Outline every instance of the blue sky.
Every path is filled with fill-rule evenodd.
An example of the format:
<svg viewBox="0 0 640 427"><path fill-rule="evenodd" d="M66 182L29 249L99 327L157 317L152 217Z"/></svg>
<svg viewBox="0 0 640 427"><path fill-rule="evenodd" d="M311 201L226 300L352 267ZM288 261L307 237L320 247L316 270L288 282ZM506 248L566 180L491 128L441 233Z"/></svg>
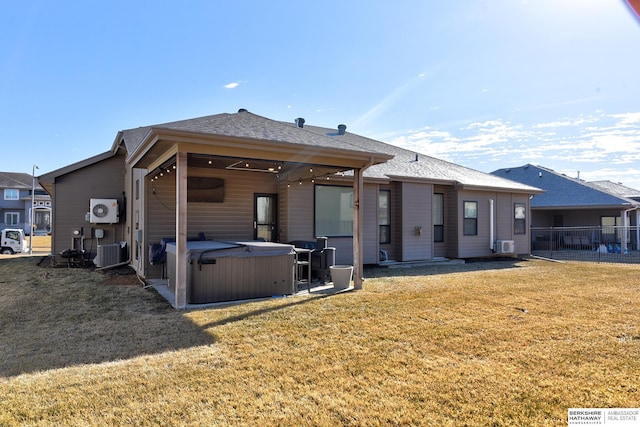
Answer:
<svg viewBox="0 0 640 427"><path fill-rule="evenodd" d="M290 121L303 116L308 124L332 127L344 122L347 130L486 172L531 163L588 180L608 179L640 189L640 22L623 0L565 0L339 1L305 2L169 1L49 2L49 1L4 2L0 22L0 126L3 149L1 170L30 173L36 163L39 175L108 150L118 130L218 113L234 112L241 108L273 119Z"/></svg>

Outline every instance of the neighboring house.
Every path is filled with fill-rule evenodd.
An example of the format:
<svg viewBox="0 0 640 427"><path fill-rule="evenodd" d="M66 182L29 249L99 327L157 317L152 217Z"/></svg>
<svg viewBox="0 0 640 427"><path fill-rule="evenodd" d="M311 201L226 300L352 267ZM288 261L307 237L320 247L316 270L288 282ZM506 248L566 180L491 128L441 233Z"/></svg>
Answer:
<svg viewBox="0 0 640 427"><path fill-rule="evenodd" d="M72 247L93 251L98 244L126 242L129 248L128 261L144 278L161 278L165 266L149 264L149 246L167 238L176 240L177 271L168 271L169 281L175 283L176 305L182 308L186 303L186 248L188 239L198 236L218 240L312 241L318 236L327 236L329 246L336 248L336 263L354 265L354 284L361 287L363 264L375 264L385 259L401 262L453 258L485 257L494 254L496 240L512 241L518 254L530 253L529 198L542 192L538 188L477 171L347 132L344 124L332 129L305 125L303 118L291 123L270 120L242 109L234 114L221 114L121 131L117 135L110 151L39 177L41 185L51 194L55 213L52 249L54 255ZM90 221L90 199L117 200L118 220L113 223L96 225Z"/></svg>
<svg viewBox="0 0 640 427"><path fill-rule="evenodd" d="M627 218L627 224L634 225L638 223L636 214L640 208L640 202L624 195L626 193L638 195L637 191L620 185L606 184L608 181L587 182L561 174L545 167L528 164L523 166L495 170L492 174L497 176L540 188L546 191L542 194L536 195L531 201L532 220L530 224L534 227L555 227L608 226L623 225L624 219Z"/></svg>
<svg viewBox="0 0 640 427"><path fill-rule="evenodd" d="M625 198L634 200L640 203L640 190L639 190L625 186L619 183L615 183L608 180L604 180L600 181L590 181L585 183L592 187L606 192L613 195Z"/></svg>
<svg viewBox="0 0 640 427"><path fill-rule="evenodd" d="M36 234L45 234L51 231L51 198L43 188L36 182L34 196L32 200L32 187L34 184L32 175L26 173L0 172L0 192L2 193L0 199L0 229L9 228L22 228L26 234L31 233L29 225L32 212L32 202L33 200L33 213L34 227Z"/></svg>
<svg viewBox="0 0 640 427"><path fill-rule="evenodd" d="M544 194L536 195L531 201L531 227L604 227L609 236L599 237L597 243L621 243L624 247L629 240L636 249L638 239L638 230L634 233L622 233L618 229L624 227L637 227L640 222L640 191L607 181L588 182L561 174L545 167L528 164L523 166L501 169L492 172L494 175L537 187L545 190ZM596 243L593 237L587 246Z"/></svg>

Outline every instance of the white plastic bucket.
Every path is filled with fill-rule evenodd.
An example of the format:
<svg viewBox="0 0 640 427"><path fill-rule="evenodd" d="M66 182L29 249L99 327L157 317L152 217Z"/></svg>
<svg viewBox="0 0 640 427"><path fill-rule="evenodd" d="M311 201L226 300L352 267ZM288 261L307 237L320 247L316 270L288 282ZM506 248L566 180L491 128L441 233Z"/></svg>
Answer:
<svg viewBox="0 0 640 427"><path fill-rule="evenodd" d="M333 283L334 289L347 289L350 285L352 279L353 271L353 266L347 265L336 265L330 266L330 270L331 278Z"/></svg>

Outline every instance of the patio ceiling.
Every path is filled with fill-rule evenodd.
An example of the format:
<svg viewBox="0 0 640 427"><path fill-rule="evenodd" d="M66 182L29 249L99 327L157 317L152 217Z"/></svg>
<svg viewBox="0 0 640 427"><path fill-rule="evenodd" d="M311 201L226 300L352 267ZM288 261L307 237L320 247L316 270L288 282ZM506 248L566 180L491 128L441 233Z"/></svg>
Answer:
<svg viewBox="0 0 640 427"><path fill-rule="evenodd" d="M290 183L305 181L328 180L344 176L343 172L350 168L303 163L276 161L242 157L216 156L192 153L187 155L187 165L189 169L205 169L229 170L245 172L263 173L275 178L279 181ZM174 154L161 165L150 171L147 175L152 181L160 179L175 172L176 166L176 159ZM198 176L195 172L192 176Z"/></svg>

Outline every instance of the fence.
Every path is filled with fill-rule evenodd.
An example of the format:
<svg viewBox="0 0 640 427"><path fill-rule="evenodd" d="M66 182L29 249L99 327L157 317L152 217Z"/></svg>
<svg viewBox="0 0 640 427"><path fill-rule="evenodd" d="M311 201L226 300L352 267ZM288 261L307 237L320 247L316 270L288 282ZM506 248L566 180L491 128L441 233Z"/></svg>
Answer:
<svg viewBox="0 0 640 427"><path fill-rule="evenodd" d="M546 228L532 227L531 232L532 239L531 246L531 255L560 260L571 260L612 263L640 263L640 251L637 246L640 241L640 230L638 226L599 226L597 227L552 227Z"/></svg>

